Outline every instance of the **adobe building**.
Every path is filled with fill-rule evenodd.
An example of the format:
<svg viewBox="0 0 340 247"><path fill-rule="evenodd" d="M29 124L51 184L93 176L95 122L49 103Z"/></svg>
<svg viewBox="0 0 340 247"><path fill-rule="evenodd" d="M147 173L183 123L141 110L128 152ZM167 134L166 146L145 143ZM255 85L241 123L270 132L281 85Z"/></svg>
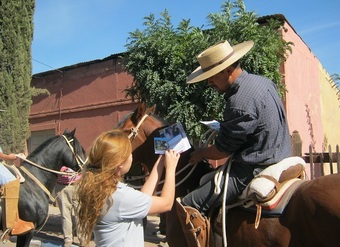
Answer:
<svg viewBox="0 0 340 247"><path fill-rule="evenodd" d="M96 136L102 132L113 128L119 121L122 117L136 108L137 104L126 98L124 90L131 85L133 78L125 72L122 66L123 61L120 54L115 54L100 60L91 61L33 75L31 86L37 88L43 88L49 91L50 95L44 94L32 98L31 112L29 117L31 136L28 142L28 152L32 151L45 140L52 136L62 134L65 129L73 130L76 127L76 136L87 151Z"/></svg>
<svg viewBox="0 0 340 247"><path fill-rule="evenodd" d="M334 147L339 144L340 136L339 126L340 112L340 92L338 87L336 87L330 76L308 46L289 23L283 15L275 15L276 18L280 18L283 23L282 35L285 41L293 42L292 51L287 60L282 63L282 69L283 81L287 88L285 104L290 132L298 131L303 142L302 147L302 152L305 153L309 151L310 144L314 152L321 152L326 150L329 144Z"/></svg>

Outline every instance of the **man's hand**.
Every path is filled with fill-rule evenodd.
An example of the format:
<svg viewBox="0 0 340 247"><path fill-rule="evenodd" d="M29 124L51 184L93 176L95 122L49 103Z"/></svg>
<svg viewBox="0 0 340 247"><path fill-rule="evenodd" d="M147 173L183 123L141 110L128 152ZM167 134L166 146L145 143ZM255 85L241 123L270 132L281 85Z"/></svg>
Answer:
<svg viewBox="0 0 340 247"><path fill-rule="evenodd" d="M190 154L191 156L189 162L189 164L194 165L200 162L204 157L204 151L207 149L205 148L197 148Z"/></svg>

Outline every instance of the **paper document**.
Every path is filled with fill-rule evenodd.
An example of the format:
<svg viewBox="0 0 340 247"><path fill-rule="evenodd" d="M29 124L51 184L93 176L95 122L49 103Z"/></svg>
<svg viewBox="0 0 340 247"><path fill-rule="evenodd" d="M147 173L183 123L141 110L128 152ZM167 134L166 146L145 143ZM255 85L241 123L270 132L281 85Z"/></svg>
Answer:
<svg viewBox="0 0 340 247"><path fill-rule="evenodd" d="M200 121L201 123L207 126L212 129L219 131L220 127L220 122L216 121L217 120L214 120L210 121Z"/></svg>
<svg viewBox="0 0 340 247"><path fill-rule="evenodd" d="M176 151L177 153L181 153L191 148L191 146L185 132L181 123L176 123L174 124L169 126L159 131L160 132L160 136L154 138L154 144L155 154L164 154L164 152L168 149L172 149Z"/></svg>

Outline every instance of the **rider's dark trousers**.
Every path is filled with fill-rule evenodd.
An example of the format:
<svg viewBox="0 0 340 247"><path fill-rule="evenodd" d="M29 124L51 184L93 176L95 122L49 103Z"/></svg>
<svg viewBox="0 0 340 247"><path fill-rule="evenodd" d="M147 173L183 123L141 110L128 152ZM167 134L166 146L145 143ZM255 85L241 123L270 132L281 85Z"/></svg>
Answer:
<svg viewBox="0 0 340 247"><path fill-rule="evenodd" d="M216 207L222 205L224 184L225 184L225 171L221 180L221 191L218 195L214 193L215 187L214 177L217 170L215 170L202 177L200 183L200 187L185 196L182 200L182 204L184 205L193 207L199 210L203 215L207 215L208 212L211 207ZM226 200L226 204L230 204L232 202L241 194L244 189L250 182L255 176L269 166L246 164L232 163L229 174L228 186L227 191ZM222 166L226 166L228 162L227 163Z"/></svg>

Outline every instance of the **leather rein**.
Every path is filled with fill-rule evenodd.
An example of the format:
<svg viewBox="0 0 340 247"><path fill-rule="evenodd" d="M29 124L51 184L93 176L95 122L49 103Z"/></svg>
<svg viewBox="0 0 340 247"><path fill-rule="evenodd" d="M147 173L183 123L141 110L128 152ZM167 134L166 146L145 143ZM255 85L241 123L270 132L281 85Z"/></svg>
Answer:
<svg viewBox="0 0 340 247"><path fill-rule="evenodd" d="M16 156L26 162L40 169L53 173L61 175L68 175L75 176L79 173L78 172L70 173L58 171L44 167L31 161L27 159L23 155L17 154ZM55 202L55 199L50 192L33 174L27 169L23 166L18 167L22 171L34 181L49 197L49 199L53 202ZM78 165L82 170L82 166L86 163L86 159L85 162L79 155L75 153L73 146L71 144L73 140L74 139L68 140L63 134L62 136L66 141L69 147L77 162Z"/></svg>

